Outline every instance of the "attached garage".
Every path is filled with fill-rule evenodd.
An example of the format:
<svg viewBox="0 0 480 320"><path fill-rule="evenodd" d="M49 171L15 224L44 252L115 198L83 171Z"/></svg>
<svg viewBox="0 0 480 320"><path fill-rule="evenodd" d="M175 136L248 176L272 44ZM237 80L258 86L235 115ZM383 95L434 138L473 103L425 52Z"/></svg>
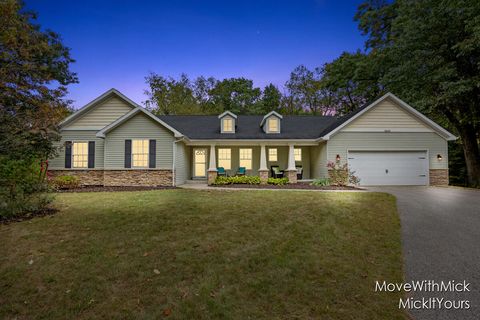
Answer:
<svg viewBox="0 0 480 320"><path fill-rule="evenodd" d="M355 175L360 179L360 185L367 186L390 185L428 185L428 175L429 167L427 153L426 151L350 151L348 154L348 163L350 170L355 171Z"/></svg>

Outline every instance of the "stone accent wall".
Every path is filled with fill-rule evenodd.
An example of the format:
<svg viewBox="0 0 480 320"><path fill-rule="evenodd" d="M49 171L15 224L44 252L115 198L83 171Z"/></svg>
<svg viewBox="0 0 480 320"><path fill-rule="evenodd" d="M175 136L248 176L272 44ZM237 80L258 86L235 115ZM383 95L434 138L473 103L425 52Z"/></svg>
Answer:
<svg viewBox="0 0 480 320"><path fill-rule="evenodd" d="M297 183L297 170L289 170L285 172L287 179L288 177L289 183L295 184L293 183Z"/></svg>
<svg viewBox="0 0 480 320"><path fill-rule="evenodd" d="M49 175L54 178L54 177L66 175L75 176L79 178L80 185L85 185L100 186L104 184L104 170L49 170Z"/></svg>
<svg viewBox="0 0 480 320"><path fill-rule="evenodd" d="M104 185L107 186L172 186L172 170L158 170L136 169L134 170L104 170Z"/></svg>
<svg viewBox="0 0 480 320"><path fill-rule="evenodd" d="M261 183L262 184L267 184L269 172L268 170L258 170L259 175Z"/></svg>
<svg viewBox="0 0 480 320"><path fill-rule="evenodd" d="M448 169L430 169L429 172L429 176L430 184L431 186L435 186L448 185L449 183L449 178Z"/></svg>
<svg viewBox="0 0 480 320"><path fill-rule="evenodd" d="M208 185L212 185L215 181L217 177L217 171L215 170L210 171L210 169L207 174L207 181Z"/></svg>

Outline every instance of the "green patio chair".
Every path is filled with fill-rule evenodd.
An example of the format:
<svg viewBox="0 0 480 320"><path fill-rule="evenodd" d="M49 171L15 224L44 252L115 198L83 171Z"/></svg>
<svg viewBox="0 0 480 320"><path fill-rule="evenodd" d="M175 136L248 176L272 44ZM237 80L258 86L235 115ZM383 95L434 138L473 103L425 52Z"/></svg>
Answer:
<svg viewBox="0 0 480 320"><path fill-rule="evenodd" d="M273 179L274 178L283 178L284 174L283 171L280 170L278 166L271 166L271 171Z"/></svg>
<svg viewBox="0 0 480 320"><path fill-rule="evenodd" d="M246 168L244 167L239 167L236 173L237 176L245 176L246 172Z"/></svg>
<svg viewBox="0 0 480 320"><path fill-rule="evenodd" d="M217 167L217 176L224 176L226 177L227 175L225 170L224 167Z"/></svg>

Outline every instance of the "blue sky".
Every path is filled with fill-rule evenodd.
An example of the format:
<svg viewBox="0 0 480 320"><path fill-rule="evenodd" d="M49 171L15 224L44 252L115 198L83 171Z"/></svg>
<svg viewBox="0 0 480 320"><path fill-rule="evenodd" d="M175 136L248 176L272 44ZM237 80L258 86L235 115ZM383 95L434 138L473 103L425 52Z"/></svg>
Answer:
<svg viewBox="0 0 480 320"><path fill-rule="evenodd" d="M140 104L145 98L143 92L147 87L143 78L150 72L176 77L183 72L192 77L203 75L221 79L229 77L244 77L252 79L256 86L262 87L271 82L278 86L281 90L290 73L296 66L303 64L311 68L332 60L344 51L353 51L363 47L363 40L353 19L356 8L361 1L300 0L294 1L173 1L104 1L26 0L26 8L38 12L41 28L49 28L61 35L66 46L70 47L72 56L76 60L71 69L77 73L81 83L69 86L69 98L74 100L76 109L110 88L115 87Z"/></svg>

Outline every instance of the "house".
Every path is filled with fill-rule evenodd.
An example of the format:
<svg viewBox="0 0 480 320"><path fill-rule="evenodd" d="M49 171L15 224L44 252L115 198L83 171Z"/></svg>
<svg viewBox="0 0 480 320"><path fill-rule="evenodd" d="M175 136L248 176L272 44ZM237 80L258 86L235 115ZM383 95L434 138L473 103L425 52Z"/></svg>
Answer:
<svg viewBox="0 0 480 320"><path fill-rule="evenodd" d="M140 106L115 89L111 89L76 112L60 123L61 137L61 152L48 162L51 175L76 175L84 185L124 186L129 185L180 185L191 179L204 179L211 183L217 177L217 168L223 167L228 175L234 175L239 167L245 167L247 175L259 175L264 182L275 171L282 170L291 183L328 176L327 161L346 162L361 180L361 185L448 185L448 141L457 139L453 135L391 93L386 94L377 100L339 118L332 116L283 116L273 111L263 116L239 115L227 111L217 116L156 116Z"/></svg>

